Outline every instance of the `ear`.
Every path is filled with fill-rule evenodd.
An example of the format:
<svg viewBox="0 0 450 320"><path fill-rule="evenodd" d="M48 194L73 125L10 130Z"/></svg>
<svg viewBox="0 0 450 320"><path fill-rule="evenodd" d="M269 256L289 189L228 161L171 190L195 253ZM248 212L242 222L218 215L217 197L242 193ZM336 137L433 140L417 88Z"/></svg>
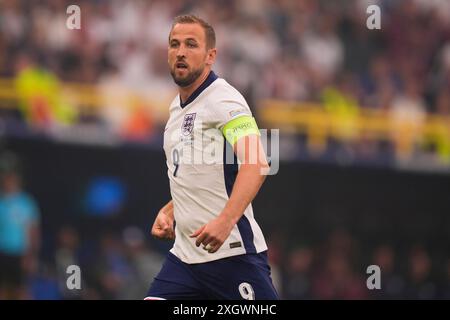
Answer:
<svg viewBox="0 0 450 320"><path fill-rule="evenodd" d="M214 49L209 49L207 53L206 64L210 66L214 64L216 58L217 50L216 48L212 48Z"/></svg>

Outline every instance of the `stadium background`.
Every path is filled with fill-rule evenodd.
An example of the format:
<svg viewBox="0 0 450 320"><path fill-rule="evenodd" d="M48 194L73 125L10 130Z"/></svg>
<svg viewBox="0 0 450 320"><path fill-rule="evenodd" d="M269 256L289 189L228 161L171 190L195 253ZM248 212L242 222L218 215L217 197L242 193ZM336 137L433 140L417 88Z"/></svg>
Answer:
<svg viewBox="0 0 450 320"><path fill-rule="evenodd" d="M3 154L14 153L18 158L24 189L39 206L41 243L37 261L28 267L24 297L34 299L142 299L170 244L151 239L149 230L159 208L170 199L162 145L162 133L169 103L176 91L166 66L167 37L173 16L191 11L208 20L216 29L219 53L215 71L244 93L262 129L280 128L280 169L277 175L269 177L254 202L255 214L268 240L275 283L283 299L364 299L393 298L426 299L450 298L450 2L444 0L340 1L287 0L237 1L27 1L1 0L0 5L0 144ZM82 267L82 290L67 290L65 268L72 263ZM382 290L366 289L366 268L373 263L381 267ZM67 5L76 4L81 7L81 30L66 29ZM372 3L381 6L381 30L368 30L366 7Z"/></svg>

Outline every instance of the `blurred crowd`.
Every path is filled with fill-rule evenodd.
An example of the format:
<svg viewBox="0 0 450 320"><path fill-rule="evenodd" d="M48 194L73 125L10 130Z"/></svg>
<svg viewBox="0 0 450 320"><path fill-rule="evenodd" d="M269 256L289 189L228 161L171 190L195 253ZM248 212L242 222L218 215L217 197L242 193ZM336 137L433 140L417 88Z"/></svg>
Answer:
<svg viewBox="0 0 450 320"><path fill-rule="evenodd" d="M107 219L97 222L96 231L92 233L72 222L64 221L56 224L56 230L44 224L47 212L42 212L38 200L24 189L22 173L22 160L10 151L2 151L0 158L0 300L9 299L143 299L153 278L161 268L163 257L159 251L151 248L149 240L149 234L145 234L139 227L132 226L117 228ZM80 274L74 275L73 266L79 267ZM73 278L74 287L70 286L72 275L79 279ZM89 223L94 226L96 221L93 217Z"/></svg>
<svg viewBox="0 0 450 320"><path fill-rule="evenodd" d="M384 244L369 248L345 231L336 229L321 242L314 246L298 243L293 247L287 248L280 244L287 240L277 236L269 238L269 256L273 281L282 299L300 300L325 299L450 299L450 257L434 256L422 245L413 246L404 251L398 251L392 244ZM24 264L22 282L9 286L1 298L26 299L133 299L140 300L144 298L151 282L161 268L165 253L157 249L155 245L141 229L133 226L124 228L122 232L114 231L100 232L94 240L81 237L82 233L70 226L62 226L55 236L52 251L46 256L41 254L33 265ZM68 289L68 280L71 275L68 271L70 265L79 266L81 271L81 289ZM375 265L380 267L379 289L367 290L367 280L374 272L366 272L369 265ZM10 288L21 288L16 291L17 295L7 295Z"/></svg>
<svg viewBox="0 0 450 320"><path fill-rule="evenodd" d="M269 252L275 284L282 294L283 299L413 299L450 299L450 256L442 252L434 252L422 244L413 245L404 248L388 242L368 245L344 229L336 228L326 237L314 245L303 243L298 243L285 248L286 240L276 235L270 243ZM377 283L372 276L376 273L369 266L379 266L379 287L372 287ZM371 283L372 289L367 288Z"/></svg>
<svg viewBox="0 0 450 320"><path fill-rule="evenodd" d="M22 183L21 161L15 154L4 151L0 157L0 299L143 299L153 279L159 271L171 243L152 239L148 231L149 226L136 226L116 223L107 217L96 218L92 216L82 223L63 219L51 226L42 223L47 212L41 212L38 200L26 191ZM303 231L303 239L299 238L298 225L294 223L281 232L273 231L267 234L269 257L274 284L283 299L450 299L450 256L445 249L449 243L441 243L430 248L422 241L407 244L395 243L389 240L371 240L352 233L348 230L334 226L328 234L321 231L316 239ZM69 266L79 266L79 287L71 288L73 271ZM372 265L379 267L379 280L368 280L374 273L367 268ZM378 289L368 290L368 284L379 285ZM395 241L402 239L400 234Z"/></svg>
<svg viewBox="0 0 450 320"><path fill-rule="evenodd" d="M428 113L450 116L450 0L245 0L176 0L126 1L0 0L0 78L14 79L14 85L20 96L19 115L0 110L0 120L20 118L38 128L49 128L53 124L94 123L127 138L147 141L158 130L159 122L167 112L167 104L176 92L167 68L167 40L173 18L178 14L191 12L207 19L214 26L217 35L218 59L214 70L242 92L256 113L262 99L278 99L290 101L326 102L338 95L351 105L392 112L394 116L420 123ZM0 203L0 278L0 298L73 299L141 299L164 257L148 240L148 235L134 227L102 233L95 239L83 239L75 228L62 226L53 239L40 239L33 228L39 228L38 204L20 188L20 179L9 172L3 176ZM450 256L434 257L434 253L422 245L399 249L393 244L365 247L363 242L345 232L337 231L318 244L287 247L271 238L270 258L275 283L283 299L409 298L414 299L450 298ZM95 84L106 98L100 102L104 106L92 114L78 114L72 104L80 102L72 96L59 94L61 83ZM78 264L82 271L82 290L66 290L67 265ZM366 267L372 264L380 265L382 290L366 290ZM76 3L81 7L81 30L66 29L67 6ZM381 8L381 30L368 30L366 7L377 3ZM20 225L13 218L16 206L21 208ZM82 133L92 140L95 132L83 129ZM39 249L40 241L49 253L44 256ZM136 95L131 99L123 91L133 91ZM9 278L11 270L22 271Z"/></svg>
<svg viewBox="0 0 450 320"><path fill-rule="evenodd" d="M107 98L103 101L99 120L112 128L132 137L144 137L153 134L153 123L164 117L166 104L173 96L175 88L168 73L166 62L167 40L173 17L182 13L191 12L207 18L217 32L218 61L213 69L244 93L252 108L258 109L261 99L272 98L293 101L326 102L330 92L336 93L351 105L392 111L395 116L421 122L427 112L450 115L450 3L445 0L375 0L327 1L303 0L195 1L191 0L113 1L78 1L81 11L81 30L66 29L66 7L74 1L31 1L3 0L0 5L0 77L14 77L30 66L38 66L60 81L98 85ZM381 6L381 30L369 30L366 26L367 8L371 3ZM61 122L69 122L76 117L62 101L54 113ZM138 96L131 102L117 93L123 90L131 90ZM42 107L32 114L42 122ZM146 98L154 101L150 112L144 102ZM90 119L79 115L77 120ZM131 104L131 108L124 108L124 104Z"/></svg>

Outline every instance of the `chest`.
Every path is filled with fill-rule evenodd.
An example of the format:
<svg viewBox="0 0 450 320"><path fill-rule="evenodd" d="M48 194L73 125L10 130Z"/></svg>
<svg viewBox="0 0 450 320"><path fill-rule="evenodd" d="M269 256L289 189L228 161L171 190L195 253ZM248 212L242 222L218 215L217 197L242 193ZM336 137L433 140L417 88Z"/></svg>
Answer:
<svg viewBox="0 0 450 320"><path fill-rule="evenodd" d="M0 205L0 220L3 224L12 226L13 225L17 226L19 225L23 225L27 223L29 219L29 209L23 204L16 201L6 201Z"/></svg>
<svg viewBox="0 0 450 320"><path fill-rule="evenodd" d="M201 106L193 106L187 109L178 108L170 112L170 116L164 131L164 149L167 161L171 164L183 163L184 164L199 164L212 157L220 155L217 150L222 149L223 143L223 137L221 131L215 127L215 123L205 108Z"/></svg>

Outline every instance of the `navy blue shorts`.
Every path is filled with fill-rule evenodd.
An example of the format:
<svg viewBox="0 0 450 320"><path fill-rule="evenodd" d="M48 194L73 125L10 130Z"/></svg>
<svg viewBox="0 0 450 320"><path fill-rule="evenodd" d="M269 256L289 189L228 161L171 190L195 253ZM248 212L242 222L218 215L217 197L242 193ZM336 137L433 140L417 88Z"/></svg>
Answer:
<svg viewBox="0 0 450 320"><path fill-rule="evenodd" d="M183 262L173 254L169 252L160 272L155 278L147 294L146 299L150 299L201 300L240 300L244 299L249 300L271 300L278 299L278 295L273 285L270 273L270 268L267 258L267 252L263 252L258 254L248 254L229 257L205 263L191 264L187 264Z"/></svg>

